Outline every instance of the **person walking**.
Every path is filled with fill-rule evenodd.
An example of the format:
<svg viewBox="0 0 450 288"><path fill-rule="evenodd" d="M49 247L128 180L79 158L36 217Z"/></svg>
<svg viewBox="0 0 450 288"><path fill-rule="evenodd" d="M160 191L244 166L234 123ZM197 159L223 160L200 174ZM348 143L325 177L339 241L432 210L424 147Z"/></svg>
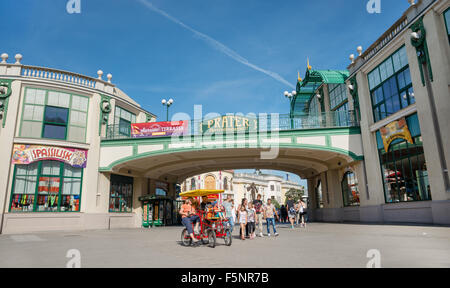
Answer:
<svg viewBox="0 0 450 288"><path fill-rule="evenodd" d="M226 201L223 202L222 206L224 207L225 211L225 217L228 221L228 222L230 229L231 234L233 231L234 223L233 210L232 195L229 194L227 197Z"/></svg>
<svg viewBox="0 0 450 288"><path fill-rule="evenodd" d="M248 200L245 198L243 198L241 203L238 208L238 215L243 207L246 212L248 208ZM249 236L248 231L248 227L246 224L245 231L245 237L248 238ZM242 236L242 234L239 235Z"/></svg>
<svg viewBox="0 0 450 288"><path fill-rule="evenodd" d="M282 223L286 223L287 213L286 207L283 204L280 209L280 214L281 220L280 222Z"/></svg>
<svg viewBox="0 0 450 288"><path fill-rule="evenodd" d="M257 194L257 199L253 201L253 205L256 212L256 225L258 229L259 235L261 237L263 237L263 207L263 203L261 199L261 194Z"/></svg>
<svg viewBox="0 0 450 288"><path fill-rule="evenodd" d="M241 240L245 240L244 234L244 230L246 229L248 222L248 214L247 210L244 205L240 205L240 207L238 213L238 221L240 225L240 229L241 233L240 234Z"/></svg>
<svg viewBox="0 0 450 288"><path fill-rule="evenodd" d="M301 227L307 228L306 227L306 222L305 220L307 212L306 209L306 204L301 198L300 200L299 209L300 213L301 223Z"/></svg>
<svg viewBox="0 0 450 288"><path fill-rule="evenodd" d="M254 239L256 237L255 232L255 231L256 211L253 206L253 203L250 202L248 205L248 210L247 208L248 216L248 222L247 227L248 225L248 231L250 239Z"/></svg>
<svg viewBox="0 0 450 288"><path fill-rule="evenodd" d="M293 201L291 196L289 196L286 204L286 208L288 212L288 217L291 224L291 229L294 229L295 214L296 214L294 201Z"/></svg>
<svg viewBox="0 0 450 288"><path fill-rule="evenodd" d="M271 202L271 201L270 197L267 201L267 204L264 210L264 218L266 219L267 225L267 233L269 237L271 236L270 231L270 225L272 225L273 229L274 235L277 236L279 235L276 230L275 224L275 220L274 216L276 216L278 219L278 215L274 206Z"/></svg>

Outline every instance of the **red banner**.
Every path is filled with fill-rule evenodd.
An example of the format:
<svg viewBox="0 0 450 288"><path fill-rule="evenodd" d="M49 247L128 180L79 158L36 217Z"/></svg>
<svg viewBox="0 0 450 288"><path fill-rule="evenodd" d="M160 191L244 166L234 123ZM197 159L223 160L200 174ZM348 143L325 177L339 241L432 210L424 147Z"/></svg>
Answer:
<svg viewBox="0 0 450 288"><path fill-rule="evenodd" d="M184 135L188 133L188 125L189 121L174 121L170 122L161 122L139 123L131 124L131 136L134 138L150 138L159 137L176 136L180 136Z"/></svg>

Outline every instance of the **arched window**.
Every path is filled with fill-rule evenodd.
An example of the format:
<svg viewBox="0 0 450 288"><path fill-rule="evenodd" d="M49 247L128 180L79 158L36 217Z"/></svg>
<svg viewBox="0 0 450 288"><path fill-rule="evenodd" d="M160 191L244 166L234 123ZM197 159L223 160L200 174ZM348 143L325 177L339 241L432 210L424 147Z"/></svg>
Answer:
<svg viewBox="0 0 450 288"><path fill-rule="evenodd" d="M210 190L216 190L216 180L214 176L210 175L206 176L204 181L205 185L205 189Z"/></svg>
<svg viewBox="0 0 450 288"><path fill-rule="evenodd" d="M226 176L224 179L223 186L224 191L225 190L229 190L228 185L228 179Z"/></svg>
<svg viewBox="0 0 450 288"><path fill-rule="evenodd" d="M196 182L195 178L191 178L191 190L196 190Z"/></svg>
<svg viewBox="0 0 450 288"><path fill-rule="evenodd" d="M323 208L323 197L321 181L319 179L318 184L315 189L316 199L316 208Z"/></svg>
<svg viewBox="0 0 450 288"><path fill-rule="evenodd" d="M341 183L343 198L344 207L353 206L358 206L360 203L360 197L358 189L358 184L356 176L354 172L350 171L349 171L344 174L344 175L343 179Z"/></svg>

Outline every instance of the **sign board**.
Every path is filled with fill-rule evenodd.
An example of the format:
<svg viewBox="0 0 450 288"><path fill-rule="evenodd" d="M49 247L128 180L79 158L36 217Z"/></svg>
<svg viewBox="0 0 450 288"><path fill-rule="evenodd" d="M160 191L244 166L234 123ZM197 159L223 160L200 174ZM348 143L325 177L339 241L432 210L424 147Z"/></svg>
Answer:
<svg viewBox="0 0 450 288"><path fill-rule="evenodd" d="M12 160L12 164L30 164L38 161L47 160L53 160L63 162L73 167L80 168L86 168L87 160L87 150L59 147L53 146L31 145L15 144L13 149Z"/></svg>
<svg viewBox="0 0 450 288"><path fill-rule="evenodd" d="M241 116L231 115L226 115L204 120L201 124L201 130L203 134L217 134L235 133L258 132L258 121L256 117L254 118Z"/></svg>
<svg viewBox="0 0 450 288"><path fill-rule="evenodd" d="M170 122L159 122L139 123L135 123L131 124L131 137L136 138L146 138L165 137L174 135L179 136L183 135L188 134L189 121L174 121Z"/></svg>
<svg viewBox="0 0 450 288"><path fill-rule="evenodd" d="M388 124L384 127L380 129L380 133L382 138L385 151L388 151L390 145L394 140L399 139L404 139L408 141L409 143L413 144L413 140L412 138L405 118L403 118L396 121L394 121Z"/></svg>

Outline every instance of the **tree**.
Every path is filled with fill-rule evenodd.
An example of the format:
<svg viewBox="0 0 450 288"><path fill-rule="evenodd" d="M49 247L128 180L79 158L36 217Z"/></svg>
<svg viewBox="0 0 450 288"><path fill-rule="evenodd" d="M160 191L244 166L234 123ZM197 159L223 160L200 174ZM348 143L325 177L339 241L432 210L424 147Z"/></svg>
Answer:
<svg viewBox="0 0 450 288"><path fill-rule="evenodd" d="M287 201L289 197L292 197L292 199L294 202L298 202L304 195L304 190L292 188L285 193L286 201Z"/></svg>

